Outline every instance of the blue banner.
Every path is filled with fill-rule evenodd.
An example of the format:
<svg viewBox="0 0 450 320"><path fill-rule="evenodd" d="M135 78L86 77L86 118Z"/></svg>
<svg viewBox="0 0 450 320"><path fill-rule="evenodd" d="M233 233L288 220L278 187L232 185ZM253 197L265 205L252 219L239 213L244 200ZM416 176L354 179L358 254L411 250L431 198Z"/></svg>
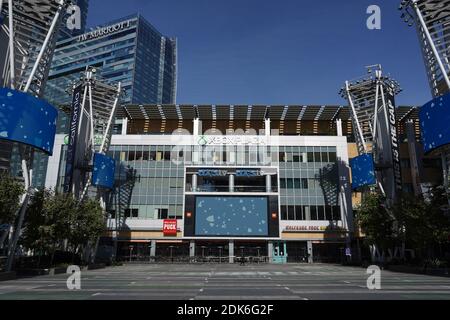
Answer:
<svg viewBox="0 0 450 320"><path fill-rule="evenodd" d="M419 115L422 140L425 153L428 153L440 147L450 144L450 93L434 99L421 107Z"/></svg>
<svg viewBox="0 0 450 320"><path fill-rule="evenodd" d="M29 145L41 150L52 156L56 129L56 122L58 114L56 109L46 101L37 98L29 94L7 88L0 88L0 139L8 140Z"/></svg>
<svg viewBox="0 0 450 320"><path fill-rule="evenodd" d="M352 176L352 189L356 190L362 187L376 184L374 165L374 162L372 154L363 154L350 160L350 164Z"/></svg>
<svg viewBox="0 0 450 320"><path fill-rule="evenodd" d="M70 127L68 138L68 146L66 156L65 178L64 181L64 192L67 193L71 191L72 187L73 174L74 170L75 162L75 156L78 137L78 128L80 120L82 113L81 107L82 93L82 85L79 85L74 89L71 108Z"/></svg>
<svg viewBox="0 0 450 320"><path fill-rule="evenodd" d="M92 181L94 186L102 187L112 189L114 185L115 169L115 160L108 156L98 153L94 153L93 170L93 176Z"/></svg>

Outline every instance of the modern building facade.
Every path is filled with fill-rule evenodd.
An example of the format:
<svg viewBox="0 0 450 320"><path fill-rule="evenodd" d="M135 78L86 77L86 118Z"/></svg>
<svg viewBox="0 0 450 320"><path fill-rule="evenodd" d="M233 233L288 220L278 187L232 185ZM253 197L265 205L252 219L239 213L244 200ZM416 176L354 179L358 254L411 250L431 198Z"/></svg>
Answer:
<svg viewBox="0 0 450 320"><path fill-rule="evenodd" d="M80 79L87 67L95 67L98 78L104 79L104 81L114 83L121 82L122 89L125 93L121 100L122 103L151 103L168 104L175 103L176 97L177 57L177 39L164 36L140 15L133 15L109 23L73 37L65 38L57 43L55 52L45 92L45 98L54 105L60 107L70 105L72 97L69 92L72 84ZM47 155L38 155L35 160L36 167L34 173L33 184L37 187L44 187L47 162ZM60 110L57 127L58 133L67 133L69 124L69 114ZM87 8L87 1L79 3Z"/></svg>
<svg viewBox="0 0 450 320"><path fill-rule="evenodd" d="M120 134L113 135L109 155L116 159L116 184L109 200L108 234L103 239L102 246L121 259L132 259L171 256L201 257L213 256L232 261L238 256L267 257L271 262L303 261L313 258L317 261L339 261L346 249L353 247L354 228L352 203L359 199L350 189L349 157L358 154L353 140L349 108L337 106L257 106L129 105L123 107L115 117L122 123ZM54 156L50 158L45 187L61 188L64 179L65 155L64 135L57 135ZM399 133L406 139L402 124L407 120L417 121L417 108L403 107L396 112L400 122ZM402 159L406 169L409 156L408 146L404 143ZM405 174L405 192L412 178ZM435 180L440 177L438 168L435 177L427 171L428 176Z"/></svg>
<svg viewBox="0 0 450 320"><path fill-rule="evenodd" d="M176 39L164 36L140 15L133 15L98 27L80 35L62 40L57 43L48 81L45 96L48 101L57 106L70 105L71 95L66 91L70 90L72 84L80 79L87 67L95 67L99 77L111 82L121 82L122 88L126 93L121 102L126 103L144 103L167 104L175 103L176 97L177 55ZM62 134L67 128L67 115L61 113L59 121L59 130Z"/></svg>

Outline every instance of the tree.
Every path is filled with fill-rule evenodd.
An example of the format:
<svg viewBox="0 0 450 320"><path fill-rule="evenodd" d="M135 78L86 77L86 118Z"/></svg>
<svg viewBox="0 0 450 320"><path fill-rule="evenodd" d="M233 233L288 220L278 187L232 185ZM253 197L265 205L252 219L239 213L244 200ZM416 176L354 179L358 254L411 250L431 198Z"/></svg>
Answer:
<svg viewBox="0 0 450 320"><path fill-rule="evenodd" d="M39 259L42 255L51 254L51 259L50 264L52 264L55 251L62 242L70 236L71 228L71 223L75 216L77 211L77 206L76 202L70 194L56 194L51 190L46 189L38 191L32 196L30 204L28 208L24 232L22 236L22 242L24 246L38 253Z"/></svg>
<svg viewBox="0 0 450 320"><path fill-rule="evenodd" d="M105 229L105 220L103 216L103 211L98 201L91 199L83 201L78 207L75 216L72 222L70 236L69 240L72 246L73 254L81 247L85 250L90 245L94 244Z"/></svg>
<svg viewBox="0 0 450 320"><path fill-rule="evenodd" d="M44 189L38 191L32 195L27 211L27 214L24 225L25 229L22 235L21 241L25 247L39 253L40 255L46 252L50 247L49 245L50 241L45 228L43 228L46 224L46 216L44 210L44 203L51 195L49 190Z"/></svg>
<svg viewBox="0 0 450 320"><path fill-rule="evenodd" d="M63 240L70 237L72 222L77 214L77 203L71 194L61 194L57 193L44 202L43 210L46 215L47 221L46 220L47 233L52 242L52 254L50 264L52 264L57 245L62 243Z"/></svg>
<svg viewBox="0 0 450 320"><path fill-rule="evenodd" d="M379 249L383 253L390 248L393 242L393 232L394 220L391 214L385 206L385 197L379 193L369 193L364 195L364 197L356 212L356 220L365 235L365 239L371 249L372 255L372 259L375 259L376 253Z"/></svg>
<svg viewBox="0 0 450 320"><path fill-rule="evenodd" d="M18 181L6 174L1 174L0 177L0 223L10 224L14 222L15 214L19 208L20 198L25 192L24 187Z"/></svg>

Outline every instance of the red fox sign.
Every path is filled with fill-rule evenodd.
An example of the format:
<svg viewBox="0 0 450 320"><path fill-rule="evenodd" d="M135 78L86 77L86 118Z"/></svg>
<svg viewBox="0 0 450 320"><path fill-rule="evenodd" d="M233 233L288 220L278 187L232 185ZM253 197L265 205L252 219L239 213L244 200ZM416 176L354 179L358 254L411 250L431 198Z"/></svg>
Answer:
<svg viewBox="0 0 450 320"><path fill-rule="evenodd" d="M163 222L163 232L164 236L176 236L177 234L177 220L175 219L165 219Z"/></svg>

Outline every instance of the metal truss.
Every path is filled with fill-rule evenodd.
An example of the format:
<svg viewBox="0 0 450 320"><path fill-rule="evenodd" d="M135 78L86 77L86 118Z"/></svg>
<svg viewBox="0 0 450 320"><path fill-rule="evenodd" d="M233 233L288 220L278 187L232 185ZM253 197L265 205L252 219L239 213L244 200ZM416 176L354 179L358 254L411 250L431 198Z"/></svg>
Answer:
<svg viewBox="0 0 450 320"><path fill-rule="evenodd" d="M424 61L426 65L430 88L434 97L440 96L450 91L450 81L449 77L450 71L450 0L403 0L400 5L399 9L402 10L402 17L409 26L416 25L417 31L422 49Z"/></svg>
<svg viewBox="0 0 450 320"><path fill-rule="evenodd" d="M6 87L28 93L37 97L42 97L53 55L56 39L62 19L62 13L70 2L65 0L0 0L0 18L4 22L0 26L0 39L4 44L7 51L0 69L2 82L0 85ZM15 256L15 251L22 227L28 203L33 190L31 187L32 177L31 159L35 150L27 146L19 145L25 192L21 198L17 221L9 246L9 254L6 268L9 272L12 268ZM8 151L10 159L12 147Z"/></svg>
<svg viewBox="0 0 450 320"><path fill-rule="evenodd" d="M121 83L115 84L109 84L104 80L95 75L95 68L88 68L84 77L74 86L83 85L83 99L81 108L83 116L86 116L88 119L87 123L89 127L85 128L79 128L78 133L85 136L87 141L89 141L88 150L81 150L77 152L84 152L88 157L89 162L92 162L94 153L97 152L105 155L109 148L111 140L113 123L119 100L122 94ZM92 175L89 175L88 179L80 196L79 201L83 200L87 193L92 181ZM80 125L83 123L80 120Z"/></svg>
<svg viewBox="0 0 450 320"><path fill-rule="evenodd" d="M30 93L38 97L42 97L44 88L48 75L56 40L64 13L70 1L62 0L0 0L0 11L2 15L6 17L7 22L2 25L0 31L9 41L7 53L9 63L5 63L2 72L4 81L3 85L10 88Z"/></svg>
<svg viewBox="0 0 450 320"><path fill-rule="evenodd" d="M398 144L395 140L397 135L392 136L393 140L388 138L392 135L392 127L396 133L395 122L395 115L393 98L401 91L399 83L391 78L383 75L381 65L375 65L373 66L368 66L368 75L349 81L345 81L345 86L340 91L340 95L349 102L354 134L359 154L372 153L374 157L375 164L378 169L377 178L377 184L381 192L386 195L391 199L395 198L395 188L398 187L398 173L396 183L394 177L391 172L385 170L392 170L394 165L393 148L398 148Z"/></svg>
<svg viewBox="0 0 450 320"><path fill-rule="evenodd" d="M398 82L388 77L382 75L381 65L368 66L369 76L361 77L351 81L346 81L345 87L340 90L340 95L349 102L353 127L359 154L363 154L369 152L372 146L376 146L376 142L378 135L378 127L377 122L382 119L377 118L381 111L385 111L387 116L386 103L386 93L391 92L396 96L401 90Z"/></svg>

